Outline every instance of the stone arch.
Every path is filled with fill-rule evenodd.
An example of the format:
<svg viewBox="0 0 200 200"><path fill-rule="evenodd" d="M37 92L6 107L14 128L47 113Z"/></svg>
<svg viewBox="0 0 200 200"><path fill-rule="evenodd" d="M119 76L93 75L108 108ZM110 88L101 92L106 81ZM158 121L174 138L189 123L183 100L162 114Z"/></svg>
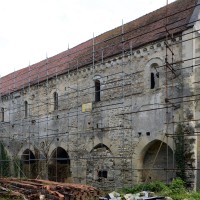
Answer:
<svg viewBox="0 0 200 200"><path fill-rule="evenodd" d="M98 80L99 80L102 85L103 81L103 80L101 75L96 75L93 77L93 81Z"/></svg>
<svg viewBox="0 0 200 200"><path fill-rule="evenodd" d="M160 57L156 57L154 58L153 58L148 61L147 60L146 66L147 68L151 68L149 67L153 65L153 64L157 64L157 65L161 66L165 63L162 62L164 62Z"/></svg>
<svg viewBox="0 0 200 200"><path fill-rule="evenodd" d="M95 147L102 143L103 144L107 147L109 148L113 155L117 155L118 154L117 149L118 148L115 148L112 141L105 135L103 138L103 139L98 138L100 137L95 136L92 140L88 142L86 147L86 151L90 153Z"/></svg>
<svg viewBox="0 0 200 200"><path fill-rule="evenodd" d="M24 176L30 178L36 178L37 174L37 160L35 155L32 150L31 150L27 148L28 149L25 149L21 155L20 160L21 160L22 172L22 176Z"/></svg>
<svg viewBox="0 0 200 200"><path fill-rule="evenodd" d="M60 147L64 149L67 153L69 156L69 158L72 158L73 157L71 153L71 151L72 153L74 149L73 146L69 145L65 145L67 144L61 139L60 138L60 142L55 142L51 143L51 144L48 151L47 157L50 159L51 159L52 154L56 148Z"/></svg>
<svg viewBox="0 0 200 200"><path fill-rule="evenodd" d="M49 180L61 182L66 182L67 180L67 178L71 177L70 166L70 158L67 152L64 148L60 147L56 147L51 154L50 159L49 157L48 168L48 174Z"/></svg>
<svg viewBox="0 0 200 200"><path fill-rule="evenodd" d="M143 166L142 177L143 181L147 179L150 181L154 180L158 180L163 181L167 183L172 180L175 176L175 174L171 169L175 168L174 167L173 150L165 143L163 143L159 140L154 140L145 147L145 151L143 159ZM157 153L158 153L156 161L155 158ZM150 170L151 166L154 169ZM155 163L153 163L154 161L155 159ZM169 171L167 170L168 168L169 170ZM161 145L161 149L160 147ZM160 148L160 152L159 150Z"/></svg>
<svg viewBox="0 0 200 200"><path fill-rule="evenodd" d="M136 166L135 167L139 170L137 176L138 174L138 182L142 182L146 180L147 177L147 181L159 180L167 183L171 181L175 176L175 171L172 170L175 165L173 149L173 142L172 140L168 140L164 139L163 144L161 138L159 139L153 139L150 141L147 140L142 142L141 141L142 147L140 147L140 152L137 152L137 159L133 162L137 162ZM155 159L157 152L158 152L157 159L155 160ZM159 152L158 151L162 142L162 145ZM154 159L155 161L154 165L153 167L153 163Z"/></svg>
<svg viewBox="0 0 200 200"><path fill-rule="evenodd" d="M30 164L28 163L32 164L36 162L36 160L35 156L31 150L30 149L26 149L21 156L21 159L24 164Z"/></svg>
<svg viewBox="0 0 200 200"><path fill-rule="evenodd" d="M114 157L111 151L105 144L101 143L100 143L93 147L93 148L90 152L89 159L87 160L86 175L87 184L96 185L94 186L102 187L100 186L105 184L104 183L110 182L111 185L114 180L115 162Z"/></svg>
<svg viewBox="0 0 200 200"><path fill-rule="evenodd" d="M34 156L36 154L35 150L33 146L34 145L28 144L25 145L24 144L18 153L18 157L21 159L23 152L27 149L28 149L33 152Z"/></svg>

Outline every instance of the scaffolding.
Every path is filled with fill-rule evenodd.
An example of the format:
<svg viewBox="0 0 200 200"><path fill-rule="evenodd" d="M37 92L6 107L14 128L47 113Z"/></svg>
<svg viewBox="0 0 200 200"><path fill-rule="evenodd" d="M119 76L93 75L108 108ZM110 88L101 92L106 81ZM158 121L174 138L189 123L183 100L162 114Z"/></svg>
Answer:
<svg viewBox="0 0 200 200"><path fill-rule="evenodd" d="M198 118L192 118L175 120L176 110L185 105L191 104L198 100L199 93L185 94L182 87L184 74L188 69L198 68L199 64L194 62L198 57L191 57L183 59L178 53L184 43L197 39L200 36L194 36L196 30L190 31L184 34L180 33L173 34L175 29L182 29L186 24L173 28L177 21L167 21L171 17L175 17L177 13L171 13L167 10L166 15L157 20L164 24L156 29L158 35L162 33L165 37L142 46L135 48L133 42L154 33L155 29L132 36L134 32L141 31L137 28L130 30L124 24L117 30L115 35L99 42L99 37L93 37L88 46L81 49L68 49L65 53L53 58L48 58L40 64L29 66L25 72L15 72L10 76L13 81L0 77L0 90L1 120L0 126L1 136L0 160L1 176L9 176L23 178L40 178L63 182L87 183L104 190L116 188L130 187L139 182L147 182L156 179L156 173L160 173L159 178L168 183L175 177L178 170L175 155L177 135L176 129L178 124L200 121ZM159 51L165 62L158 65L151 64L150 80L145 82L149 87L146 97L144 80L145 72L144 57L148 55L148 51L152 54ZM190 141L198 137L198 132L190 131L181 136ZM142 123L148 122L144 115L152 116L152 122L159 122L148 130L148 125L143 127ZM143 140L148 140L149 143L139 155L138 150ZM166 161L164 166L159 167L160 153L165 154ZM193 171L199 171L198 167L187 165L184 170ZM3 91L4 80L9 82L8 91ZM185 13L190 9L194 9L194 5L179 12ZM145 100L143 105L139 102L148 97L154 100ZM155 134L151 132L156 129L160 130ZM192 66L183 63L193 62ZM22 81L18 76L25 77ZM164 112L165 119L161 119ZM186 38L192 34L192 38ZM139 121L144 117L145 121ZM159 94L163 95L157 99ZM142 160L137 160L139 156Z"/></svg>

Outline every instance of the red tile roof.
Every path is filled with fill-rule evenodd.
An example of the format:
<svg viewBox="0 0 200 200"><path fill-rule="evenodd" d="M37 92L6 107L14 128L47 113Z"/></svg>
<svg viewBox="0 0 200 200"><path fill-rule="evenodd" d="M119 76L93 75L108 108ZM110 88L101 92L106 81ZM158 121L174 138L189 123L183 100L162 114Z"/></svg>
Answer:
<svg viewBox="0 0 200 200"><path fill-rule="evenodd" d="M155 41L164 38L166 34L165 30L166 18L166 6L159 9L124 25L123 30L124 34L122 34L122 26L116 28L100 35L94 38L94 55L93 54L93 38L68 50L47 59L48 60L43 60L26 68L19 70L1 78L1 86L0 91L2 95L11 93L22 88L45 80L48 78L52 78L57 75L65 73L69 70L72 70L92 64L94 56L94 62L101 60L102 54L102 50L104 59L121 53L122 51L122 46L126 50L130 49L130 43L133 49ZM173 3L169 4L167 8L168 12L167 27L170 33L177 34L187 29L188 24L196 5L196 0L178 0Z"/></svg>

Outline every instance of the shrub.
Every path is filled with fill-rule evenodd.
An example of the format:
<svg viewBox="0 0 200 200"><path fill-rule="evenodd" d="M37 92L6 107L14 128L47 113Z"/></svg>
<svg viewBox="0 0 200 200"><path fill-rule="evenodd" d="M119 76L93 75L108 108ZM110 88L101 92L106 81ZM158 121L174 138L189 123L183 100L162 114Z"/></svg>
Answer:
<svg viewBox="0 0 200 200"><path fill-rule="evenodd" d="M182 179L178 178L176 180L175 178L169 186L169 189L174 193L178 193L179 195L182 191L183 193L186 192L185 183Z"/></svg>
<svg viewBox="0 0 200 200"><path fill-rule="evenodd" d="M146 191L151 191L156 193L157 195L162 196L168 196L172 198L174 200L185 200L183 199L190 200L199 200L200 198L200 192L190 192L186 189L185 184L185 183L182 179L178 178L176 180L175 178L169 186L168 186L163 183L159 181L156 181L151 183L135 185L133 188L126 188L122 189L121 193L126 194L126 193L130 193L134 194L145 190Z"/></svg>
<svg viewBox="0 0 200 200"><path fill-rule="evenodd" d="M132 188L126 188L122 189L122 192L125 193L135 193L143 191L147 191L158 192L162 191L168 187L164 184L165 183L158 181L153 182L144 184L140 184L136 185Z"/></svg>

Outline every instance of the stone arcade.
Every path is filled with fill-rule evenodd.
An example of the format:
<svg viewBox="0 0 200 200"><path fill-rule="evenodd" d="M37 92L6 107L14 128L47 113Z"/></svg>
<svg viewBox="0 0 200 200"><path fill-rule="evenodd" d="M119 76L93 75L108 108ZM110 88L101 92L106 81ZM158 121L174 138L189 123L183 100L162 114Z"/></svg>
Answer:
<svg viewBox="0 0 200 200"><path fill-rule="evenodd" d="M200 117L199 86L200 76L199 65L200 61L199 2L195 0L179 0L169 5L144 16L87 41L73 48L28 67L15 72L1 78L0 82L1 100L1 121L0 125L1 141L1 170L7 162L10 176L50 179L50 180L91 184L103 189L130 186L136 183L154 180L161 180L169 183L177 174L177 162L175 153L178 140L176 136L178 134L177 127L181 125L184 135L184 145L185 173L188 185L200 189L200 171L195 169L200 169L200 138L198 134L200 130Z"/></svg>

